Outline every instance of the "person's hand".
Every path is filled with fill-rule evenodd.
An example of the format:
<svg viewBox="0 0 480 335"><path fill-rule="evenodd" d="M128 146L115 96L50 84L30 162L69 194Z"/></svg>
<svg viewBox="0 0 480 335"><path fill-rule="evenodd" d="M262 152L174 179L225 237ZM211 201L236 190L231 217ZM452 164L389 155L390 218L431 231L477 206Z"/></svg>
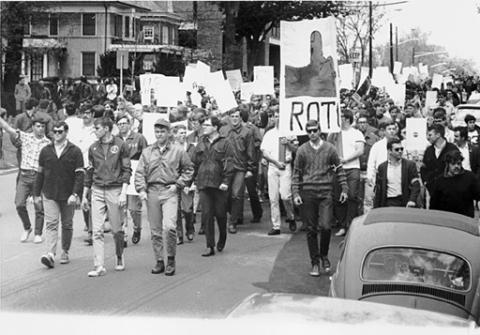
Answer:
<svg viewBox="0 0 480 335"><path fill-rule="evenodd" d="M141 201L146 201L147 199L147 195L146 191L140 191L139 193L139 197Z"/></svg>
<svg viewBox="0 0 480 335"><path fill-rule="evenodd" d="M178 189L176 184L172 184L168 186L169 191L172 192L177 192L177 188Z"/></svg>
<svg viewBox="0 0 480 335"><path fill-rule="evenodd" d="M183 192L186 194L188 194L190 191L190 187L186 186L183 188Z"/></svg>
<svg viewBox="0 0 480 335"><path fill-rule="evenodd" d="M283 145L285 145L289 143L288 139L285 137L280 137L280 143Z"/></svg>
<svg viewBox="0 0 480 335"><path fill-rule="evenodd" d="M253 175L254 174L250 171L247 171L245 175L245 178L251 178Z"/></svg>
<svg viewBox="0 0 480 335"><path fill-rule="evenodd" d="M413 201L408 201L407 205L405 206L408 208L412 208L416 207L416 203Z"/></svg>
<svg viewBox="0 0 480 335"><path fill-rule="evenodd" d="M286 166L285 164L281 162L277 162L276 165L279 170L283 170L287 167Z"/></svg>
<svg viewBox="0 0 480 335"><path fill-rule="evenodd" d="M196 189L196 184L192 184L189 189L190 192L192 192L196 191L197 187Z"/></svg>
<svg viewBox="0 0 480 335"><path fill-rule="evenodd" d="M84 197L83 195L81 206L83 211L88 211L90 208L88 200L85 195Z"/></svg>
<svg viewBox="0 0 480 335"><path fill-rule="evenodd" d="M219 185L219 189L222 191L227 191L228 189L228 185L223 183Z"/></svg>
<svg viewBox="0 0 480 335"><path fill-rule="evenodd" d="M77 201L77 196L72 194L73 195L70 195L67 201L67 204L70 205L76 205Z"/></svg>
<svg viewBox="0 0 480 335"><path fill-rule="evenodd" d="M295 195L293 200L295 205L298 206L302 205L303 203L302 199L299 195Z"/></svg>
<svg viewBox="0 0 480 335"><path fill-rule="evenodd" d="M340 203L344 203L348 198L348 196L346 192L341 192L339 200Z"/></svg>
<svg viewBox="0 0 480 335"><path fill-rule="evenodd" d="M120 193L119 200L118 202L120 207L121 207L125 206L127 201L127 197L126 193L122 193L124 192Z"/></svg>
<svg viewBox="0 0 480 335"><path fill-rule="evenodd" d="M33 198L33 202L35 206L40 206L42 203L42 197L40 196L36 197L38 196L34 196Z"/></svg>

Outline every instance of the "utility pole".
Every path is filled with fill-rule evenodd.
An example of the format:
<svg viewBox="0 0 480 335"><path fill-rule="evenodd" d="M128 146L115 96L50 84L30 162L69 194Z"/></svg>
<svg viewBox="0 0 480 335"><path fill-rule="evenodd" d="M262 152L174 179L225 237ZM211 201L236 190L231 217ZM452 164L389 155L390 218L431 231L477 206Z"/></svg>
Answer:
<svg viewBox="0 0 480 335"><path fill-rule="evenodd" d="M372 39L373 31L372 12L372 3L370 0L369 5L369 76L371 79L373 72L373 63L372 65L373 58L373 54Z"/></svg>
<svg viewBox="0 0 480 335"><path fill-rule="evenodd" d="M395 60L398 61L398 26L396 26L395 29L395 46L396 44L395 53Z"/></svg>
<svg viewBox="0 0 480 335"><path fill-rule="evenodd" d="M390 71L392 74L394 70L394 66L393 49L393 26L391 22L390 24Z"/></svg>

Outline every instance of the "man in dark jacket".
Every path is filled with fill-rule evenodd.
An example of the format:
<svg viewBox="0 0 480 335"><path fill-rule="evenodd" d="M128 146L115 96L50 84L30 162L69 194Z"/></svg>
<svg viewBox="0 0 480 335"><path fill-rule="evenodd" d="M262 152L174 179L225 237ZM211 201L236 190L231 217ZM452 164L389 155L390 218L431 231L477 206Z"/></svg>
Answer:
<svg viewBox="0 0 480 335"><path fill-rule="evenodd" d="M241 219L243 210L245 187L245 179L251 178L255 169L255 149L253 136L251 136L251 131L242 123L239 108L230 110L229 116L231 124L221 131L222 134L225 134L232 147L233 154L232 161L235 173L229 186L230 192L229 198L231 206L230 211L230 215L229 232L233 234L237 232L237 222Z"/></svg>
<svg viewBox="0 0 480 335"><path fill-rule="evenodd" d="M375 189L374 208L383 207L416 207L416 201L420 191L420 183L415 162L402 158L404 148L403 147L400 139L394 138L387 142L388 160L378 166Z"/></svg>
<svg viewBox="0 0 480 335"><path fill-rule="evenodd" d="M478 181L474 174L470 171L464 170L462 166L463 155L458 151L450 151L445 155L446 167L443 175L439 177L435 184L435 187L431 195L430 209L435 209L452 212L472 217L472 219L475 215L474 208L474 200L480 199L480 189Z"/></svg>
<svg viewBox="0 0 480 335"><path fill-rule="evenodd" d="M204 135L192 153L192 161L194 165L194 177L197 188L200 192L200 201L202 208L202 224L205 228L207 250L201 255L205 257L214 255L215 239L214 217L216 218L219 231L219 239L216 245L218 251L224 250L227 235L226 231L227 217L227 196L226 192L231 179L234 173L233 166L231 161L232 153L230 145L227 139L218 133L222 123L216 116L205 120L202 126Z"/></svg>
<svg viewBox="0 0 480 335"><path fill-rule="evenodd" d="M456 127L454 130L454 143L458 148L464 158L462 165L465 170L471 171L475 174L477 178L480 178L480 149L477 145L472 145L468 140L468 131L466 127Z"/></svg>
<svg viewBox="0 0 480 335"><path fill-rule="evenodd" d="M443 125L438 124L434 124L428 129L427 136L427 140L432 144L425 150L422 165L420 171L422 180L430 194L432 193L436 179L442 176L445 170L445 165L444 156L450 151L458 151L458 148L452 143L446 141L445 137L445 129Z"/></svg>
<svg viewBox="0 0 480 335"><path fill-rule="evenodd" d="M34 202L42 202L41 192L43 192L43 204L45 216L46 232L46 240L48 247L48 252L41 257L41 262L49 268L53 268L57 247L59 218L61 218L62 224L62 254L60 260L61 265L69 263L69 251L72 239L73 231L73 220L75 205L82 196L82 190L84 179L84 171L83 156L81 150L76 146L67 140L67 135L69 128L65 122L58 122L53 125L54 142L48 145L41 150L39 158L39 166L34 189Z"/></svg>

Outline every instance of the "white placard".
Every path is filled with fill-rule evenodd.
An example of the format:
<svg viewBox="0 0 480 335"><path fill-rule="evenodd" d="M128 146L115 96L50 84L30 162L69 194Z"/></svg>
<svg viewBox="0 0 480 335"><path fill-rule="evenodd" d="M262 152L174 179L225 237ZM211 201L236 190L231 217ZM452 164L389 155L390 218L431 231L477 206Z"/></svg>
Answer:
<svg viewBox="0 0 480 335"><path fill-rule="evenodd" d="M152 103L152 96L155 96L155 87L157 87L158 80L162 77L164 77L164 75L160 74L143 74L139 76L140 84L140 89L141 101L142 105L150 106Z"/></svg>
<svg viewBox="0 0 480 335"><path fill-rule="evenodd" d="M328 18L298 21L280 21L280 53L281 57L280 68L280 113L279 126L280 132L286 136L291 135L304 135L307 120L318 120L322 132L338 132L340 128L340 112L336 34L335 20L332 16Z"/></svg>
<svg viewBox="0 0 480 335"><path fill-rule="evenodd" d="M130 180L130 182L127 189L127 195L138 195L138 194L135 189L134 178L135 178L135 174L138 164L138 160L131 160L131 164L132 174Z"/></svg>
<svg viewBox="0 0 480 335"><path fill-rule="evenodd" d="M154 126L155 122L159 119L164 119L169 120L169 113L143 113L143 119L142 130L143 134L147 141L148 145L155 143L156 139L154 131Z"/></svg>
<svg viewBox="0 0 480 335"><path fill-rule="evenodd" d="M427 91L426 94L425 108L433 108L435 105L436 107L437 99L437 91Z"/></svg>
<svg viewBox="0 0 480 335"><path fill-rule="evenodd" d="M178 101L183 101L183 90L181 90L180 81L179 77L164 76L164 77L159 78L156 82L155 92L156 102L157 106L166 107L175 107L178 105Z"/></svg>
<svg viewBox="0 0 480 335"><path fill-rule="evenodd" d="M426 145L428 142L426 137L427 129L427 124L426 119L422 118L406 118L406 150L413 151L424 150Z"/></svg>
<svg viewBox="0 0 480 335"><path fill-rule="evenodd" d="M254 83L252 82L245 82L241 84L241 100L245 102L250 102L251 98L255 93L254 92Z"/></svg>
<svg viewBox="0 0 480 335"><path fill-rule="evenodd" d="M240 91L241 89L241 85L243 82L243 80L240 69L235 69L237 70L232 70L226 71L226 76L229 83L232 89L232 91Z"/></svg>
<svg viewBox="0 0 480 335"><path fill-rule="evenodd" d="M393 72L395 75L399 75L401 73L403 64L401 63L403 62L395 61L394 64L394 68Z"/></svg>
<svg viewBox="0 0 480 335"><path fill-rule="evenodd" d="M254 93L260 95L265 95L274 94L274 70L273 66L254 66Z"/></svg>
<svg viewBox="0 0 480 335"><path fill-rule="evenodd" d="M403 106L405 105L406 93L406 87L404 83L402 84L394 84L387 87L388 91L387 92L392 100L393 100L395 105L399 106Z"/></svg>
<svg viewBox="0 0 480 335"><path fill-rule="evenodd" d="M353 87L353 69L352 64L343 64L338 66L339 70L340 82L340 89L345 88L351 90Z"/></svg>
<svg viewBox="0 0 480 335"><path fill-rule="evenodd" d="M389 73L389 68L385 66L386 67L378 67L373 70L372 79L372 85L377 87L380 88L385 88L391 86L394 82L393 78L390 72Z"/></svg>
<svg viewBox="0 0 480 335"><path fill-rule="evenodd" d="M223 79L223 73L222 75L222 79L220 79L209 87L209 95L213 96L216 101L218 108L221 112L225 112L229 110L238 106L235 97L227 80Z"/></svg>
<svg viewBox="0 0 480 335"><path fill-rule="evenodd" d="M441 85L443 82L443 76L441 74L435 73L434 75L433 73L432 84L432 88L436 88L441 89Z"/></svg>

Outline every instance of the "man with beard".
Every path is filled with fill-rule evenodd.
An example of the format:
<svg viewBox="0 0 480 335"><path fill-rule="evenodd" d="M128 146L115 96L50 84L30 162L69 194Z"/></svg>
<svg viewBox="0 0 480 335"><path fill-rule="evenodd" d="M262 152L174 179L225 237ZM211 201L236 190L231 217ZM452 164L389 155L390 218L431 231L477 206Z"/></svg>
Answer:
<svg viewBox="0 0 480 335"><path fill-rule="evenodd" d="M474 200L480 199L480 189L477 178L471 171L464 170L462 166L463 156L459 151L451 151L445 154L446 167L444 173L437 179L431 196L430 209L434 209L452 212L472 217L472 219L475 215L474 208Z"/></svg>

